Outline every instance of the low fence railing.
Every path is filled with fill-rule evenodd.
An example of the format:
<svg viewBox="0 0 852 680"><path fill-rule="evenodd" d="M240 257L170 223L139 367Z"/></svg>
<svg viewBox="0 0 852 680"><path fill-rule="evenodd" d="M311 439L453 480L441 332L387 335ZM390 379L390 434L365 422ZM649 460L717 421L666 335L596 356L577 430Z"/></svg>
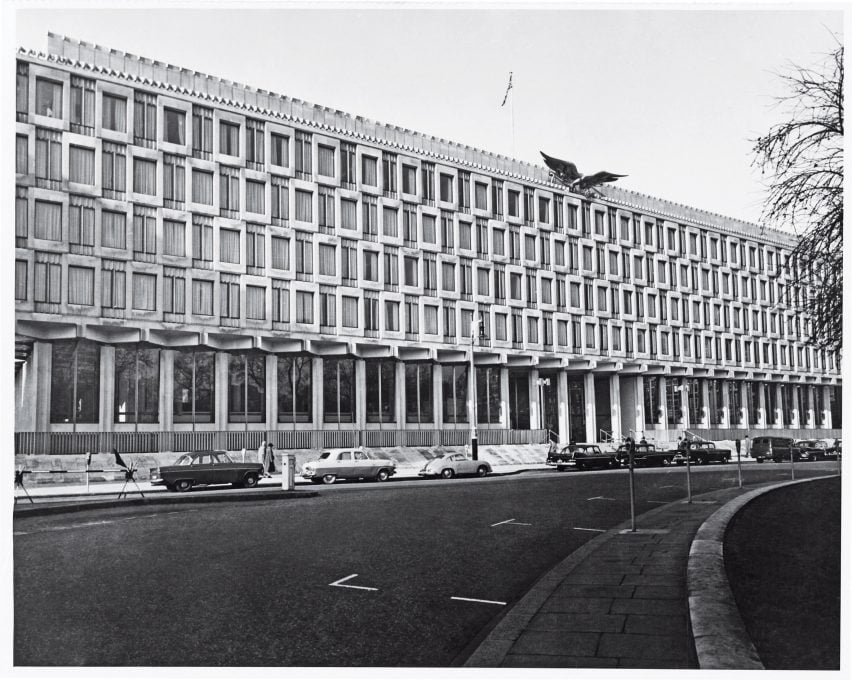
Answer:
<svg viewBox="0 0 852 680"><path fill-rule="evenodd" d="M276 449L285 450L357 447L381 448L407 446L415 447L462 446L470 442L470 429L375 430L338 429L330 430L169 431L145 432L16 432L14 436L14 450L16 455L62 455L111 452L113 448L122 453L154 453L175 451L224 450L237 451L241 449L256 450L264 441L271 442ZM547 430L477 429L478 440L481 445L507 445L538 444L547 443Z"/></svg>

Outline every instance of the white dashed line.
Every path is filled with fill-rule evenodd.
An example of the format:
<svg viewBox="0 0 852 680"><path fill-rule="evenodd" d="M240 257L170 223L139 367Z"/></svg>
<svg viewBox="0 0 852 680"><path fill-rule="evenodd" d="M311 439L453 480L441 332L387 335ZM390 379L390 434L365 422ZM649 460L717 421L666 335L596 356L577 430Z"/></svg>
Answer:
<svg viewBox="0 0 852 680"><path fill-rule="evenodd" d="M377 588L360 586L352 585L346 585L343 583L359 575L355 573L341 579L332 583L328 584L330 586L346 588L363 590L372 591L377 591Z"/></svg>
<svg viewBox="0 0 852 680"><path fill-rule="evenodd" d="M596 497L588 498L587 497L587 501L596 500L605 500L614 501L617 499L613 498L601 496Z"/></svg>
<svg viewBox="0 0 852 680"><path fill-rule="evenodd" d="M509 523L514 521L514 518L499 522L491 525L491 527L499 526L500 525Z"/></svg>
<svg viewBox="0 0 852 680"><path fill-rule="evenodd" d="M667 504L670 502L668 501L663 501L651 500L646 501L649 503L660 504Z"/></svg>
<svg viewBox="0 0 852 680"><path fill-rule="evenodd" d="M602 533L607 531L603 529L589 528L577 527L573 527L574 530L587 531L596 532L600 532Z"/></svg>
<svg viewBox="0 0 852 680"><path fill-rule="evenodd" d="M32 531L16 531L12 535L25 535L48 532L61 531L72 529L99 526L111 524L145 518L156 517L164 515L168 515L191 512L197 512L197 510L179 510L175 511L142 515L137 515L109 520L103 520L88 522L83 522L74 524L40 528Z"/></svg>
<svg viewBox="0 0 852 680"><path fill-rule="evenodd" d="M507 602L480 599L468 598L452 596L450 599L460 601L480 603L500 605L505 606Z"/></svg>

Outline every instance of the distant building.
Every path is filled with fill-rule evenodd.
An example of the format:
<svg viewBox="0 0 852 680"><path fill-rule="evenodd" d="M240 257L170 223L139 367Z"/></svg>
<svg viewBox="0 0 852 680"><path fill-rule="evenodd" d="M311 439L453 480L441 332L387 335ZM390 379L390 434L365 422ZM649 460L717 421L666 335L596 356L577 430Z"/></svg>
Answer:
<svg viewBox="0 0 852 680"><path fill-rule="evenodd" d="M786 297L799 295L778 270L795 244L792 236L614 187L592 200L551 182L543 168L135 56L51 35L47 55L22 50L17 54L16 193L16 451L26 451L155 450L253 446L266 437L289 449L360 442L368 446L462 444L469 438L471 335L483 334L474 343L477 419L482 444L540 441L548 429L565 441L600 440L633 432L672 439L685 429L718 440L755 427L833 437L840 426L840 367L835 356L803 344L808 321L789 310Z"/></svg>

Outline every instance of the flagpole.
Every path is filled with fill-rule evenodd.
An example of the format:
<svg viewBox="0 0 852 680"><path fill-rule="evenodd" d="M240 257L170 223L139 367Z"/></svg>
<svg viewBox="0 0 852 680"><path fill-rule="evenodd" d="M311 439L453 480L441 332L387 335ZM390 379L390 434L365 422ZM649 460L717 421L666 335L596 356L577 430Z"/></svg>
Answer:
<svg viewBox="0 0 852 680"><path fill-rule="evenodd" d="M515 130L514 107L514 96L511 97L511 114L512 136L512 155L514 159L516 157L515 146Z"/></svg>

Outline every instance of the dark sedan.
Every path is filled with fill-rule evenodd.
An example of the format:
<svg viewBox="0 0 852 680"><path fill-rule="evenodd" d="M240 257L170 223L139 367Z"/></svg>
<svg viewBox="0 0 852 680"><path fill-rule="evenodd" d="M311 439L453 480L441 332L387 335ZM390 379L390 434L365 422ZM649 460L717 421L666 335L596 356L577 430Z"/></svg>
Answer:
<svg viewBox="0 0 852 680"><path fill-rule="evenodd" d="M151 468L151 485L163 485L171 491L187 492L195 486L222 484L230 484L234 486L251 488L256 486L262 473L262 465L258 463L242 463L232 460L225 451L201 451L182 454L173 465Z"/></svg>

